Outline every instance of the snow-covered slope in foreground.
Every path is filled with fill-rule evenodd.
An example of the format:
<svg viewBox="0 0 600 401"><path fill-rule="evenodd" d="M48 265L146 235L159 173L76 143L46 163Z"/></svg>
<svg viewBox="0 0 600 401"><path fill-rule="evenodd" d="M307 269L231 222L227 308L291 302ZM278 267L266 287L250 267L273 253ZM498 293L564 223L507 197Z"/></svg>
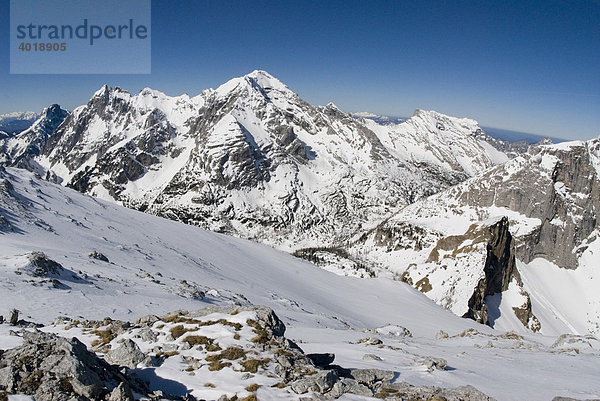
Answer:
<svg viewBox="0 0 600 401"><path fill-rule="evenodd" d="M268 306L276 310L285 323L300 322L305 325L325 325L338 328L353 327L370 327L385 323L398 313L413 321L415 334L434 335L438 328L437 320L445 316L452 331L474 327L474 323L456 319L408 286L385 279L364 281L339 277L289 255L255 243L209 232L190 226L119 207L37 179L31 174L18 169L8 169L0 190L0 209L4 230L0 247L4 290L12 294L3 298L4 309L15 307L36 320L49 320L49 313L99 319L108 315L114 318L128 319L150 313L163 313L180 308L197 308L217 303L249 303ZM34 282L27 273L31 266L26 254L39 250L71 272L55 277L60 283ZM95 251L104 254L110 263L88 256ZM205 300L194 299L194 294L200 291L207 293ZM420 317L410 311L419 311Z"/></svg>
<svg viewBox="0 0 600 401"><path fill-rule="evenodd" d="M507 335L451 314L405 284L387 279L359 279L334 275L286 254L258 244L212 233L103 202L36 178L23 170L9 169L0 174L0 307L3 312L16 306L29 319L47 323L59 315L96 319L108 317L132 320L149 313L158 314L177 309L197 309L208 305L261 304L272 307L288 327L287 336L299 343L306 352L336 352L336 363L348 368L381 368L398 372L397 379L415 384L448 387L469 384L499 400L546 400L558 395L586 398L600 397L600 388L596 374L600 368L598 342L590 338L571 336L559 341L552 337ZM31 252L43 252L63 267L54 273L37 275L30 261ZM450 369L429 371L421 363L427 355L447 359ZM168 364L168 372L157 367L155 374L186 375L184 366L175 359ZM378 337L383 343L381 347L358 342L363 337ZM212 376L197 377L195 383L210 383ZM414 337L397 335L403 331L398 326L406 327ZM440 329L450 334L449 338L435 337ZM2 348L15 344L5 342L8 337L0 336ZM382 360L363 358L364 354L374 354ZM348 400L367 399L352 395ZM99 252L109 260L102 261Z"/></svg>

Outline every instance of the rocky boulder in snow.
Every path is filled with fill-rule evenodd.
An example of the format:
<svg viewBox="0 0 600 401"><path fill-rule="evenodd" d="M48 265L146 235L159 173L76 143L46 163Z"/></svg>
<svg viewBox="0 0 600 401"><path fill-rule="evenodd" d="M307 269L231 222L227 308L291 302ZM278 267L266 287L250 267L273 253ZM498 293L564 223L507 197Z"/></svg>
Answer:
<svg viewBox="0 0 600 401"><path fill-rule="evenodd" d="M74 338L68 339L47 333L35 332L23 332L23 345L4 352L0 355L0 385L4 391L10 394L18 393L32 395L38 401L65 401L73 399L86 400L99 400L111 395L114 388L121 385L121 391L126 392L133 385L136 392L143 394L149 393L147 388L140 382L124 375L115 367L109 365L86 348L84 344Z"/></svg>
<svg viewBox="0 0 600 401"><path fill-rule="evenodd" d="M383 385L375 395L376 398L384 399L390 401L420 400L427 401L494 401L494 399L488 396L471 386L462 386L452 389L443 389L438 387L422 386L414 386L404 382L397 382Z"/></svg>
<svg viewBox="0 0 600 401"><path fill-rule="evenodd" d="M33 275L39 277L46 277L52 275L60 275L65 269L58 263L50 259L42 252L36 252L29 253L28 258L31 264L34 268L32 272Z"/></svg>
<svg viewBox="0 0 600 401"><path fill-rule="evenodd" d="M103 254L102 253L97 251L93 251L88 255L90 258L98 260L109 263L109 259Z"/></svg>
<svg viewBox="0 0 600 401"><path fill-rule="evenodd" d="M108 362L114 365L125 366L131 369L135 369L137 365L143 362L147 365L151 365L151 360L142 352L136 343L129 339L125 339L117 348L111 350L106 354L105 359Z"/></svg>
<svg viewBox="0 0 600 401"><path fill-rule="evenodd" d="M14 326L18 324L19 316L19 311L15 309L13 309L8 313L7 320L9 323L9 324Z"/></svg>

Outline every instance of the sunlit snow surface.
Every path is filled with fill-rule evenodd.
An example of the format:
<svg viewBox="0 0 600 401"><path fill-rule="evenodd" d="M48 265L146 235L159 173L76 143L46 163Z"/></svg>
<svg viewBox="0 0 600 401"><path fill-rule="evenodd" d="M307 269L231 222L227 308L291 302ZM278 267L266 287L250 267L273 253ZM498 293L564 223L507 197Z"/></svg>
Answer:
<svg viewBox="0 0 600 401"><path fill-rule="evenodd" d="M556 342L557 338L537 335L514 336L456 317L405 284L387 279L356 279L334 275L286 254L258 244L208 232L119 207L37 179L31 173L9 168L5 176L15 189L0 193L0 213L10 221L14 231L0 233L0 310L4 312L17 307L25 318L48 324L58 315L100 319L104 317L133 320L147 313L159 314L178 309L198 309L211 304L250 303L271 306L288 327L287 336L297 342L307 352L334 352L339 365L349 368L376 367L400 372L397 380L413 383L450 387L469 383L498 400L547 400L557 395L585 398L600 397L600 384L596 376L600 366L598 343L574 336L567 342ZM208 396L209 389L197 387L199 383L214 382L234 390L243 385L234 373L190 377L176 358L156 369L158 377L180 380L199 394ZM63 286L55 289L51 283L27 274L27 253L40 250L67 269L58 278ZM428 372L419 362L427 356L446 358L449 370ZM363 330L397 324L411 331L414 337L399 337L389 328L371 333ZM0 325L0 343L4 349L18 345L18 340L8 334L9 326ZM296 395L258 390L260 400L299 399ZM205 300L190 299L181 280L206 292ZM91 341L81 332L51 326L46 329L80 337L87 345ZM357 339L375 336L383 341L383 347L358 344ZM87 257L94 250L101 252L109 259L109 263ZM436 340L435 335L440 329L449 333L450 338ZM383 361L362 360L366 353L378 355ZM345 400L360 400L359 396L345 396ZM256 377L268 384L267 377Z"/></svg>

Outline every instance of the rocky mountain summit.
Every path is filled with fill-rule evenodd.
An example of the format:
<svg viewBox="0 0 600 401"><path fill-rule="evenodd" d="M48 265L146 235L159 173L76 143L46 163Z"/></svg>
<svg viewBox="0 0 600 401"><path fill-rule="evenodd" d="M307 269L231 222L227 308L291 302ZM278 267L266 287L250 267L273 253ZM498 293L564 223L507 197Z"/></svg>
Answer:
<svg viewBox="0 0 600 401"><path fill-rule="evenodd" d="M0 134L0 165L8 165L27 169L33 171L41 172L40 168L35 161L35 158L39 156L43 147L67 116L69 113L58 105L54 104L44 109L38 118L26 129L16 135L6 136L3 139Z"/></svg>
<svg viewBox="0 0 600 401"><path fill-rule="evenodd" d="M330 246L342 241L364 226L380 221L407 204L458 183L496 164L502 155L471 136L480 129L474 120L451 118L435 112L417 111L412 118L401 124L380 125L370 120L358 120L334 106L315 107L307 103L274 77L263 71L255 71L245 76L231 80L215 90L210 89L193 98L188 96L170 97L148 88L134 96L118 88L102 87L86 105L75 109L45 142L39 154L29 158L43 176L86 193L117 201L131 207L217 231L253 239L290 250L311 246ZM5 164L16 165L10 158Z"/></svg>

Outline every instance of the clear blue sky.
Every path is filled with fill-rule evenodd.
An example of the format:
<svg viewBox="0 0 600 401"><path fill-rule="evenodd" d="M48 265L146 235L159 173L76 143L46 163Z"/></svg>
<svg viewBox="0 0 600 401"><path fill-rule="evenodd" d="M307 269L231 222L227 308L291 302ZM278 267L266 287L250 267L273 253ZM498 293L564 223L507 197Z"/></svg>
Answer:
<svg viewBox="0 0 600 401"><path fill-rule="evenodd" d="M49 103L58 103L70 109L84 103L102 85L120 86L134 93L147 86L174 96L185 92L194 95L208 87L215 87L233 77L243 75L255 69L266 69L312 104L325 104L332 101L345 111L369 111L380 114L410 116L415 108L433 109L447 114L475 118L483 125L566 138L590 138L600 135L600 0L544 1L328 1L286 1L152 0L152 75L9 75L9 0L0 0L0 27L4 39L0 41L0 113L21 110L39 110Z"/></svg>

